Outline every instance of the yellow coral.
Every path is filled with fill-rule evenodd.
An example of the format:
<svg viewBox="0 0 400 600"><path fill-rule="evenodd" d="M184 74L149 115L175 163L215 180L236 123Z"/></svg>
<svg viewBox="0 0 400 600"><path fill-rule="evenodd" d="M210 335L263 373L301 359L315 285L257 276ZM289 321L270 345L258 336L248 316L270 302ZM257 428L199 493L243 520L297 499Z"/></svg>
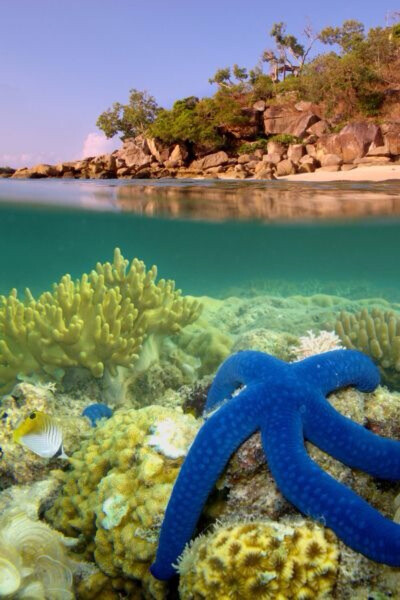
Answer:
<svg viewBox="0 0 400 600"><path fill-rule="evenodd" d="M6 596L10 598L29 598L33 600L44 600L49 597L55 600L62 600L73 599L71 563L67 557L63 543L62 536L49 528L46 524L30 519L26 514L18 510L10 510L3 513L0 522L0 596Z"/></svg>
<svg viewBox="0 0 400 600"><path fill-rule="evenodd" d="M175 290L173 281L161 279L156 285L157 270L154 265L147 273L143 261L135 259L130 263L122 257L120 250L115 249L113 263L96 264L96 268L76 281L72 280L70 275L63 276L58 284L54 284L52 292L43 292L36 301L27 288L24 302L19 300L15 288L8 297L0 296L0 391L9 389L18 374L29 374L43 371L54 376L60 376L67 367L80 366L88 368L94 377L101 377L106 369L113 374L118 366L130 366L137 358L143 341L149 333L177 333L184 326L194 321L200 313L200 306L197 301L181 297L181 290Z"/></svg>
<svg viewBox="0 0 400 600"><path fill-rule="evenodd" d="M386 383L398 386L400 381L400 316L392 311L386 311L376 308L369 311L365 308L354 315L345 311L341 312L335 326L336 332L347 348L360 350L373 358L377 363Z"/></svg>
<svg viewBox="0 0 400 600"><path fill-rule="evenodd" d="M198 538L186 548L179 562L180 584L180 597L184 600L200 599L215 600L250 600L254 598L280 600L306 600L328 598L334 584L338 566L338 551L333 533L315 524L302 521L296 524L284 525L273 522L254 521L247 523L239 523L217 526L213 532Z"/></svg>
<svg viewBox="0 0 400 600"><path fill-rule="evenodd" d="M159 406L151 406L136 410L119 410L102 427L93 429L81 447L71 458L72 469L60 475L64 480L64 486L54 505L47 513L47 517L57 528L69 535L82 534L86 547L86 558L94 558L101 570L110 577L127 577L141 582L146 597L164 598L164 584L156 581L149 573L149 567L155 555L159 529L170 493L184 456L198 429L199 423L190 415L184 415L181 411ZM175 438L171 438L171 430L176 432Z"/></svg>

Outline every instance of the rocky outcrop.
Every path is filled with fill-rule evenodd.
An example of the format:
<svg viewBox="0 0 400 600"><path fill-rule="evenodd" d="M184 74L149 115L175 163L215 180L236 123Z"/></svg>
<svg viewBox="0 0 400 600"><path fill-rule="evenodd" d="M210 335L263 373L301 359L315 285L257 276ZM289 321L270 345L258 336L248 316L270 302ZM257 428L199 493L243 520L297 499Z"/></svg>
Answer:
<svg viewBox="0 0 400 600"><path fill-rule="evenodd" d="M143 135L125 141L120 149L112 154L86 158L78 161L60 163L54 166L43 164L33 167L14 170L6 168L0 169L0 177L29 178L49 177L106 179L111 178L141 179L150 178L232 178L241 179L252 178L267 179L296 173L311 172L320 169L330 171L347 170L363 164L383 164L400 160L400 122L390 122L379 126L366 120L349 123L338 132L330 132L329 122L322 119L318 106L310 102L300 102L290 104L267 106L265 101L259 100L251 108L243 108L243 115L247 117L242 126L225 128L225 132L230 134L231 150L206 153L204 147L198 149L195 144L178 143L167 145ZM234 148L245 144L246 151L238 155ZM298 140L291 139L286 136L295 136ZM263 134L262 143L257 139ZM245 139L248 134L252 141Z"/></svg>
<svg viewBox="0 0 400 600"><path fill-rule="evenodd" d="M10 177L15 173L15 169L8 167L0 167L0 178L6 178Z"/></svg>
<svg viewBox="0 0 400 600"><path fill-rule="evenodd" d="M275 134L287 134L299 137L304 137L309 127L320 120L320 117L310 110L305 111L296 109L291 106L281 106L278 105L267 108L264 112L264 131L266 135Z"/></svg>

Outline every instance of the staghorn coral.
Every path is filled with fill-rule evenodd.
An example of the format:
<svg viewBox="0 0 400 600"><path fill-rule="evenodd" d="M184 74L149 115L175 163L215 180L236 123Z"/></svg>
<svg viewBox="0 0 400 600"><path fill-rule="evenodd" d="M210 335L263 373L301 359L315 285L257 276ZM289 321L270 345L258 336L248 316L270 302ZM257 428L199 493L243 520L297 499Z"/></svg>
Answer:
<svg viewBox="0 0 400 600"><path fill-rule="evenodd" d="M185 415L179 410L158 406L151 406L136 410L119 410L100 428L93 428L80 448L71 458L71 470L57 474L64 483L62 491L46 515L49 521L58 529L71 536L80 536L86 558L93 558L103 572L113 578L130 578L141 583L143 597L164 598L164 585L152 578L149 572L149 566L155 554L159 526L184 454L198 429L198 423L192 415Z"/></svg>
<svg viewBox="0 0 400 600"><path fill-rule="evenodd" d="M94 377L101 377L106 369L114 375L117 366L129 366L137 359L141 346L147 335L154 332L166 334L177 333L181 328L198 318L201 307L197 301L187 298L182 298L180 290L175 290L174 281L161 279L156 284L157 270L155 266L146 272L144 262L135 259L130 264L116 248L113 263L97 264L95 269L74 282L69 275L63 276L58 284L54 284L52 292L45 292L36 300L27 288L24 301L19 300L15 288L8 297L0 296L0 391L7 391L18 376L34 373L46 373L59 379L66 368L79 366L87 368Z"/></svg>
<svg viewBox="0 0 400 600"><path fill-rule="evenodd" d="M359 350L371 356L378 365L385 383L398 387L400 383L400 316L392 311L375 308L369 311L365 308L353 315L345 311L341 312L336 322L335 327L336 332L346 347Z"/></svg>
<svg viewBox="0 0 400 600"><path fill-rule="evenodd" d="M224 599L251 600L255 598L281 600L295 600L319 599L329 597L335 583L338 566L338 549L335 536L332 532L317 525L302 521L289 524L279 524L274 522L253 521L255 522L225 524L218 526L210 533L198 538L186 548L179 561L178 568L180 575L180 596L182 600L203 599L211 600Z"/></svg>
<svg viewBox="0 0 400 600"><path fill-rule="evenodd" d="M32 600L45 600L49 598L53 600L73 600L74 596L72 589L73 578L72 571L73 566L66 554L65 544L71 545L62 535L52 530L45 524L31 519L22 511L18 509L5 511L0 518L0 596L6 596L10 598L28 598Z"/></svg>

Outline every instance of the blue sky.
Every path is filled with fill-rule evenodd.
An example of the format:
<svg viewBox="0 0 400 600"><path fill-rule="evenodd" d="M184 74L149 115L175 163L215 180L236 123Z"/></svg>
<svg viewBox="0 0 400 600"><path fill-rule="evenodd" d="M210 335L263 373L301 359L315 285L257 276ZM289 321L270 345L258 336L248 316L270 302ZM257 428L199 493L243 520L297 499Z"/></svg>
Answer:
<svg viewBox="0 0 400 600"><path fill-rule="evenodd" d="M146 89L155 96L160 105L169 107L175 99L190 95L207 96L214 91L207 81L217 68L237 63L248 67L254 66L264 48L272 45L268 33L273 22L286 21L288 31L298 35L309 21L316 30L329 24L340 25L344 19L357 18L367 26L384 25L387 15L398 8L398 2L387 0L382 4L365 0L338 0L326 3L321 0L310 0L306 3L289 0L284 3L256 0L247 3L242 0L89 0L2 0L0 10L0 165L22 166L42 162L79 159L82 153L109 149L119 144L117 139L107 146L98 134L95 124L98 115L115 101L126 102L130 88Z"/></svg>

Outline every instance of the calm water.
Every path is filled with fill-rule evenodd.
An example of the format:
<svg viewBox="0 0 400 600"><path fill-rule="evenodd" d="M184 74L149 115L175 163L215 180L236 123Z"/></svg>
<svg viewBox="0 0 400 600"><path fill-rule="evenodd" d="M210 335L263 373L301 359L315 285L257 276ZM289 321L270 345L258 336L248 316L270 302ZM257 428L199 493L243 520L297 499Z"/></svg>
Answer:
<svg viewBox="0 0 400 600"><path fill-rule="evenodd" d="M112 260L113 249L118 245L126 258L140 257L148 265L157 264L160 277L173 278L185 293L219 295L259 288L287 293L324 291L356 296L383 296L397 301L400 297L400 279L397 259L400 247L400 219L396 216L359 218L351 221L285 222L279 221L279 209L268 222L264 208L269 202L269 209L298 200L314 202L336 199L345 206L356 198L360 204L383 203L387 208L400 202L400 189L396 182L380 184L289 184L277 181L266 184L200 182L126 183L110 181L0 181L0 293L7 293L11 287L29 287L36 293L46 288L67 271L76 276L91 269L97 261Z"/></svg>

